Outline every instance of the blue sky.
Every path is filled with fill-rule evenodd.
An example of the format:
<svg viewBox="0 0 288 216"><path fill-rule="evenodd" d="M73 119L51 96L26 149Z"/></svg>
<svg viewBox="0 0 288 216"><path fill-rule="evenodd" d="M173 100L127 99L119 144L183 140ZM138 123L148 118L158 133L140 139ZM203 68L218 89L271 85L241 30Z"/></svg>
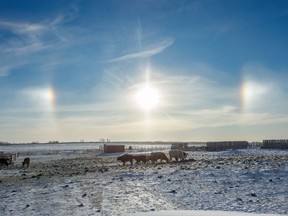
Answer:
<svg viewBox="0 0 288 216"><path fill-rule="evenodd" d="M237 140L260 141L264 139L280 139L287 138L288 121L288 54L288 2L284 0L218 0L178 1L170 0L78 1L59 0L55 1L1 0L0 8L0 141L17 142L46 142L51 140L68 141L97 141L102 138L107 138L113 141L157 141L190 141ZM146 109L138 103L144 100L138 93L146 87L153 89L153 93L147 96L149 103L155 99L152 109Z"/></svg>

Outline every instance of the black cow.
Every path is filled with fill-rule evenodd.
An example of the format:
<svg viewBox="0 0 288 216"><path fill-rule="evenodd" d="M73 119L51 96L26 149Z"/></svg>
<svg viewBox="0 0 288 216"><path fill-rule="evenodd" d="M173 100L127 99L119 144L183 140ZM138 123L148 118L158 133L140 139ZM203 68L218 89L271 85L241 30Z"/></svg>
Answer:
<svg viewBox="0 0 288 216"><path fill-rule="evenodd" d="M23 167L26 165L28 168L30 164L30 158L28 157L26 157L22 163Z"/></svg>
<svg viewBox="0 0 288 216"><path fill-rule="evenodd" d="M4 165L8 166L9 165L8 160L9 159L1 158L0 159L0 165Z"/></svg>

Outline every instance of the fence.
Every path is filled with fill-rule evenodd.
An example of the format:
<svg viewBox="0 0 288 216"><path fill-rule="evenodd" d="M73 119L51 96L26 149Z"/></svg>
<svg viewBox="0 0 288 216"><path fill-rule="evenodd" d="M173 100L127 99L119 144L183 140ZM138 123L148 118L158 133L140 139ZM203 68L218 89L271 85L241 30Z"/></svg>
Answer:
<svg viewBox="0 0 288 216"><path fill-rule="evenodd" d="M263 144L262 148L267 149L288 149L288 140L286 139L282 139L278 140L263 140Z"/></svg>
<svg viewBox="0 0 288 216"><path fill-rule="evenodd" d="M12 163L12 166L15 162L18 156L18 153L8 153L0 152L0 158L2 159L6 159L11 166Z"/></svg>
<svg viewBox="0 0 288 216"><path fill-rule="evenodd" d="M248 147L248 142L246 141L223 141L221 142L207 142L207 148L206 146L207 151L222 151L232 149L244 149Z"/></svg>

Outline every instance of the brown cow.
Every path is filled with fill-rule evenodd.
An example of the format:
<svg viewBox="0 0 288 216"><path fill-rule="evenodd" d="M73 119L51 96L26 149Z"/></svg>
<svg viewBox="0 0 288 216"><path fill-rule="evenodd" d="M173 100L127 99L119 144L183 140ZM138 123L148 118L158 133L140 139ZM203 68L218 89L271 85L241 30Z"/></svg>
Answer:
<svg viewBox="0 0 288 216"><path fill-rule="evenodd" d="M28 157L26 157L22 163L23 168L26 164L26 167L29 167L30 163L30 158Z"/></svg>
<svg viewBox="0 0 288 216"><path fill-rule="evenodd" d="M137 155L133 155L133 159L135 159L137 164L138 164L142 161L145 165L147 161L148 163L147 156L142 154L137 154L139 155L135 154Z"/></svg>
<svg viewBox="0 0 288 216"><path fill-rule="evenodd" d="M133 155L128 154L124 154L122 155L118 157L117 156L117 161L119 161L123 162L123 167L125 164L125 162L129 162L130 161L132 167L133 163Z"/></svg>
<svg viewBox="0 0 288 216"><path fill-rule="evenodd" d="M153 164L159 160L160 158L161 163L164 159L166 162L166 163L170 163L170 161L166 154L162 152L152 152L150 156L151 157L148 157L150 161L151 159L152 163Z"/></svg>

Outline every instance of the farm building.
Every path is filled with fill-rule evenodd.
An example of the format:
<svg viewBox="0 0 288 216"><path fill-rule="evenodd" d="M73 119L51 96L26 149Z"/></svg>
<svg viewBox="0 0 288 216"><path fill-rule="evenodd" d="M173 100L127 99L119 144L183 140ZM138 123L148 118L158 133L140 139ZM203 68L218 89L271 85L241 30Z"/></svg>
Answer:
<svg viewBox="0 0 288 216"><path fill-rule="evenodd" d="M175 149L186 150L188 147L188 143L172 143L171 149Z"/></svg>
<svg viewBox="0 0 288 216"><path fill-rule="evenodd" d="M269 149L288 149L288 140L282 139L278 140L263 140L263 144L262 148Z"/></svg>
<svg viewBox="0 0 288 216"><path fill-rule="evenodd" d="M114 145L108 144L110 145L104 144L104 153L112 153L125 152L125 145Z"/></svg>
<svg viewBox="0 0 288 216"><path fill-rule="evenodd" d="M171 149L174 150L172 149L177 149L185 151L206 151L206 143L194 142L196 143L172 143Z"/></svg>
<svg viewBox="0 0 288 216"><path fill-rule="evenodd" d="M200 146L188 146L187 150L186 148L185 151L206 151L206 146L202 145L204 146L198 145Z"/></svg>
<svg viewBox="0 0 288 216"><path fill-rule="evenodd" d="M248 142L246 141L222 141L220 142L208 142L206 143L207 147L207 151L222 151L232 149L243 149L248 147Z"/></svg>

